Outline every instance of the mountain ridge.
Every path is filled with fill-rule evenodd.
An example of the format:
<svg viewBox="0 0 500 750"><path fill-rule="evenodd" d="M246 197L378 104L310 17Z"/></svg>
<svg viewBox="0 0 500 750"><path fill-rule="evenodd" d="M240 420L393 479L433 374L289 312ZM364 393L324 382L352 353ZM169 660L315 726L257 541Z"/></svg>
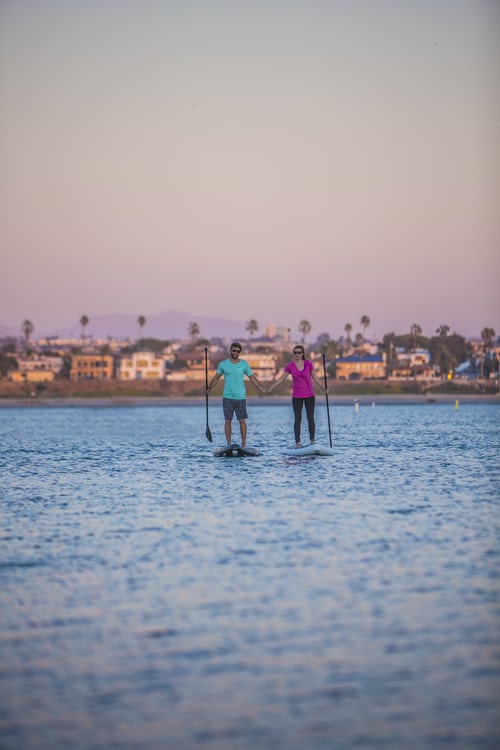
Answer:
<svg viewBox="0 0 500 750"><path fill-rule="evenodd" d="M151 337L165 339L181 339L189 337L188 327L193 321L200 327L200 336L204 338L247 338L246 322L213 316L197 315L177 310L167 310L157 314L144 315L146 322L142 330L137 323L139 315L124 313L116 313L97 315L88 315L89 322L85 330L86 338L140 338ZM79 320L69 325L63 325L51 328L46 327L38 329L35 320L31 320L34 326L33 337L37 339L49 336L57 336L63 338L80 338L82 331ZM22 320L18 327L0 324L0 337L22 337Z"/></svg>

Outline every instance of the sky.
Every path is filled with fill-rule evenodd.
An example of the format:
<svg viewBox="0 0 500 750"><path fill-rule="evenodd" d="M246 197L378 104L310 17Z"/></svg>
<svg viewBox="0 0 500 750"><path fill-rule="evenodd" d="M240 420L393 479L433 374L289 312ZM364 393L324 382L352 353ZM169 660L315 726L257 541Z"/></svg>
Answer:
<svg viewBox="0 0 500 750"><path fill-rule="evenodd" d="M27 318L44 333L88 316L127 312L146 316L173 309L236 320L257 319L261 330L269 323L297 328L302 319L310 320L313 333L343 334L347 322L358 332L362 315L371 320L367 334L404 333L415 323L429 336L442 324L469 337L490 326L500 335L500 82L500 2L494 0L74 0L0 0L0 324L18 327Z"/></svg>

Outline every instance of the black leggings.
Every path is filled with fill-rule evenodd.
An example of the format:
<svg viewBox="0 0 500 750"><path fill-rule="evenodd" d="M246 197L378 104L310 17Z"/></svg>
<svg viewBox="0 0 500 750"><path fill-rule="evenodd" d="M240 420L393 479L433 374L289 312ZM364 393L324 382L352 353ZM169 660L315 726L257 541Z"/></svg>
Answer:
<svg viewBox="0 0 500 750"><path fill-rule="evenodd" d="M304 398L293 397L292 402L295 419L294 426L295 439L296 443L300 442L302 411L303 405L305 405L310 441L314 441L315 437L315 423L314 418L315 400L315 396Z"/></svg>

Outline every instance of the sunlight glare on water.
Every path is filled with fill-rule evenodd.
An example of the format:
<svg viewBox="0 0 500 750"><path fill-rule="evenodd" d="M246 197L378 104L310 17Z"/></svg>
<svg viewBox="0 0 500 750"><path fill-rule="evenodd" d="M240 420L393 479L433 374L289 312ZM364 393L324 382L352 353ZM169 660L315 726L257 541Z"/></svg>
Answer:
<svg viewBox="0 0 500 750"><path fill-rule="evenodd" d="M500 644L499 566L500 410L496 405L443 405L338 407L331 408L334 457L288 458L282 450L293 443L291 408L263 405L249 407L249 442L263 452L257 458L229 459L212 457L212 447L224 443L221 406L209 406L214 445L205 440L205 407L10 408L0 411L1 531L1 747L9 750L30 748L210 749L345 749L491 748L499 746ZM318 441L328 445L327 415L317 406Z"/></svg>

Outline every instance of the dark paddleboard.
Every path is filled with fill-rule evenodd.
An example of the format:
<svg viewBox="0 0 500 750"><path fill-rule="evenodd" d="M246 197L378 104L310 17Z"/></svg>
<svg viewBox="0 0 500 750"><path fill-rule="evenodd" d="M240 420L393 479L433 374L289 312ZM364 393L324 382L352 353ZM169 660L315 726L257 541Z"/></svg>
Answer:
<svg viewBox="0 0 500 750"><path fill-rule="evenodd" d="M233 444L219 448L214 449L214 456L219 457L224 457L228 458L233 457L251 457L259 455L258 449L250 447L243 447L239 444L233 443Z"/></svg>
<svg viewBox="0 0 500 750"><path fill-rule="evenodd" d="M323 446L317 444L313 444L298 448L292 447L285 449L285 454L288 456L330 456L334 455L334 449L329 447Z"/></svg>

